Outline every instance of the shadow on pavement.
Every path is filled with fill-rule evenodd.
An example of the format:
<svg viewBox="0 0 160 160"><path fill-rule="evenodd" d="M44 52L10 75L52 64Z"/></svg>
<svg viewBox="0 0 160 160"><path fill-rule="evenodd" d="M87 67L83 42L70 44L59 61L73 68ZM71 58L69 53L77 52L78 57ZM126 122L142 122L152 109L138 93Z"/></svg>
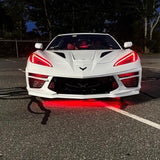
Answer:
<svg viewBox="0 0 160 160"><path fill-rule="evenodd" d="M40 100L39 100L35 97L28 96L28 95L27 91L25 87L16 87L12 88L1 88L0 91L0 100L15 100L26 99L30 99L30 101L27 107L27 108L30 113L37 114L44 114L44 116L41 122L41 124L46 124L48 120L48 118L50 115L51 111L45 108L41 102ZM33 111L33 109L31 107L32 103L36 103L37 105L43 112L37 112Z"/></svg>
<svg viewBox="0 0 160 160"><path fill-rule="evenodd" d="M30 100L27 106L28 111L33 114L43 114L44 116L42 119L41 124L45 125L46 124L47 124L48 119L52 110L56 111L61 110L80 110L85 111L85 109L96 109L99 107L103 108L104 107L110 106L115 107L120 109L124 109L128 106L139 104L155 99L160 97L160 84L159 86L160 80L160 73L155 71L150 70L145 68L143 71L142 86L140 94L138 95L122 98L111 98L91 99L80 100L70 99L51 99L39 98L31 96L29 96L25 87L2 88L0 88L0 100L13 100L28 99ZM35 111L34 111L36 107L33 105L35 102L36 106L41 110Z"/></svg>
<svg viewBox="0 0 160 160"><path fill-rule="evenodd" d="M39 100L35 97L31 97L31 101L29 103L27 108L30 113L37 114L44 114L44 116L41 122L41 124L45 125L47 122L51 112L50 110L45 108L40 100ZM37 112L33 111L31 107L32 103L36 103L41 110L45 112Z"/></svg>
<svg viewBox="0 0 160 160"><path fill-rule="evenodd" d="M151 98L151 99L155 99L160 97L160 74L159 70L155 70L147 68L143 68L142 77L142 82L141 93Z"/></svg>
<svg viewBox="0 0 160 160"><path fill-rule="evenodd" d="M30 97L27 95L27 91L25 87L15 87L11 88L0 88L0 99L8 100L9 99L27 99Z"/></svg>

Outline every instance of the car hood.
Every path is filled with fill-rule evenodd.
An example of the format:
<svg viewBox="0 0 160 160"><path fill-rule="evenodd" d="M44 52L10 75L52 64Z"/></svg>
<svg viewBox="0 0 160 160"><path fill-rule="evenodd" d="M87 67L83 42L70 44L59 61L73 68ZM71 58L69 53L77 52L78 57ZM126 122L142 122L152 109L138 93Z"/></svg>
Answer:
<svg viewBox="0 0 160 160"><path fill-rule="evenodd" d="M54 74L55 76L74 77L84 78L85 77L90 77L106 75L112 74L118 71L113 66L117 59L121 57L123 55L127 53L124 53L129 51L118 49L120 50L76 50L72 51L68 50L47 50L39 52L42 55L52 63L53 67L47 70L45 71Z"/></svg>
<svg viewBox="0 0 160 160"><path fill-rule="evenodd" d="M58 62L63 63L63 61L67 61L69 62L73 61L74 62L81 61L81 63L85 63L86 61L91 62L95 61L99 63L105 63L113 61L118 55L122 53L122 50L80 50L68 51L70 50L55 51L51 50L53 51L45 50L47 51L44 51L49 59L54 61L55 59L55 58L59 60Z"/></svg>

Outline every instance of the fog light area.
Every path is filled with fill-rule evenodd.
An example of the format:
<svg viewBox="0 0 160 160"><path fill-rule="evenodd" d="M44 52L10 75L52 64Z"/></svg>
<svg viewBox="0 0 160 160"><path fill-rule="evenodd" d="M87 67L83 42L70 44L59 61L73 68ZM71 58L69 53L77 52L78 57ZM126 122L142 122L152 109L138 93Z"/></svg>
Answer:
<svg viewBox="0 0 160 160"><path fill-rule="evenodd" d="M127 87L137 87L138 85L139 78L138 77L135 77L131 78L123 79L122 81L126 88Z"/></svg>
<svg viewBox="0 0 160 160"><path fill-rule="evenodd" d="M44 85L45 81L43 80L36 79L32 78L29 78L29 82L30 88L40 88Z"/></svg>

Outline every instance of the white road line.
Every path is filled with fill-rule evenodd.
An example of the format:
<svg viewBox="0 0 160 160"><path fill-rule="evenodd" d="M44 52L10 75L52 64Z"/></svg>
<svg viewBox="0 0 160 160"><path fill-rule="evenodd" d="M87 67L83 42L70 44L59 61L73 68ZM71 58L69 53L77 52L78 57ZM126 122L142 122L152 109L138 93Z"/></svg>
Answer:
<svg viewBox="0 0 160 160"><path fill-rule="evenodd" d="M21 69L17 69L20 71L24 73L25 73L25 70Z"/></svg>
<svg viewBox="0 0 160 160"><path fill-rule="evenodd" d="M117 108L111 106L107 106L106 109L110 109L111 110L119 113L131 118L143 123L155 128L159 129L160 131L160 124L158 124L149 120L143 118L136 115L130 113Z"/></svg>

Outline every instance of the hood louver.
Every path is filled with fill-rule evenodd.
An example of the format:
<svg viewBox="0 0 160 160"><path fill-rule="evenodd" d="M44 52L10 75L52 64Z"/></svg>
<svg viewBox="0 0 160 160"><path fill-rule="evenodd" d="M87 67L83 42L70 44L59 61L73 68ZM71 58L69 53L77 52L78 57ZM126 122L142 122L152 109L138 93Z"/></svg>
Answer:
<svg viewBox="0 0 160 160"><path fill-rule="evenodd" d="M61 52L53 52L56 54L64 58L66 58L65 54Z"/></svg>
<svg viewBox="0 0 160 160"><path fill-rule="evenodd" d="M103 52L100 57L101 58L112 52L113 51L106 51L108 52Z"/></svg>

